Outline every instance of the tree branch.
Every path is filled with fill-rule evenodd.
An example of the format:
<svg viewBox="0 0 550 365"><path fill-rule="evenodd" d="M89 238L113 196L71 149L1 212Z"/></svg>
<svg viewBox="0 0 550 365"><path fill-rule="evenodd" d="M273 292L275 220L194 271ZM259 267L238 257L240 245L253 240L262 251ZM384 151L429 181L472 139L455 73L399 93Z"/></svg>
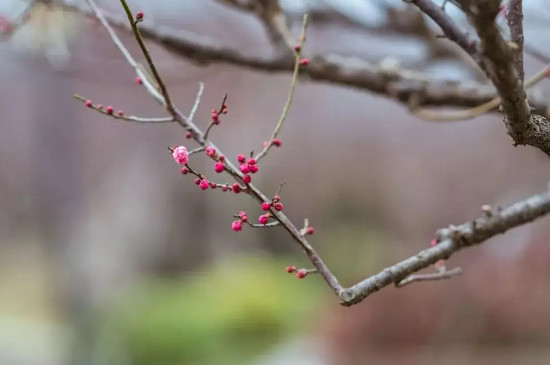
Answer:
<svg viewBox="0 0 550 365"><path fill-rule="evenodd" d="M497 89L505 116L504 120L509 134L517 145L531 145L541 150L550 156L550 123L544 117L530 113L530 109L523 84L517 72L509 45L503 38L495 22L495 18L498 13L500 5L500 0L462 0L461 3L471 20L480 38L481 58L481 63L485 65L484 70Z"/></svg>
<svg viewBox="0 0 550 365"><path fill-rule="evenodd" d="M285 214L274 209L270 209L271 214L285 229L310 260L312 264L332 290L338 295L343 289L334 275L333 275L324 262L301 232L290 220ZM204 134L190 118L186 118L176 107L173 108L175 121L192 133L193 139L202 147L208 146L221 153L221 150L214 145L210 140L205 138ZM104 27L108 30L110 35L121 50L129 62L134 68L135 61L114 32L102 13L98 8L94 0L85 0L93 9L95 16L101 20ZM266 195L249 182L243 190L261 203L269 200ZM225 171L231 175L238 182L243 183L243 175L235 165L229 159L225 159ZM142 37L140 32L134 30L134 35L137 39ZM142 52L149 54L146 47L141 47ZM126 4L126 0L120 0L124 7ZM145 55L147 59L151 55ZM198 105L197 101L194 105Z"/></svg>
<svg viewBox="0 0 550 365"><path fill-rule="evenodd" d="M521 81L523 81L524 77L523 54L524 35L523 32L523 13L522 4L523 0L510 0L507 7L507 16L506 14L507 21L510 31L511 41L518 47L513 50L513 61Z"/></svg>
<svg viewBox="0 0 550 365"><path fill-rule="evenodd" d="M466 52L470 55L477 61L478 54L477 43L474 39L470 39L469 35L459 27L451 17L447 15L443 7L438 6L430 0L408 0L418 7L423 12L431 18L442 30L447 37L461 47Z"/></svg>
<svg viewBox="0 0 550 365"><path fill-rule="evenodd" d="M341 304L349 306L360 302L369 295L391 284L399 283L411 274L434 264L439 260L447 259L456 252L464 248L481 243L492 237L503 233L512 228L520 226L550 213L550 192L547 191L511 205L499 211L489 214L485 213L472 222L468 222L456 227L440 230L442 239L436 246L426 249L407 259L387 268L376 274L340 292Z"/></svg>
<svg viewBox="0 0 550 365"><path fill-rule="evenodd" d="M300 72L300 76L343 86L349 86L389 97L410 107L476 107L492 100L498 95L492 85L483 84L470 80L462 82L435 78L427 74L404 68L389 68L355 57L351 57L334 54L312 54L309 65ZM161 25L157 26L141 23L140 28L141 35L145 38L161 45L174 54L201 65L220 62L266 72L280 71L289 72L293 71L294 60L291 54L286 57L249 55L237 50L217 43L209 38L200 36L193 33L175 29ZM104 12L104 18L113 26L129 28L127 22L121 17ZM529 103L539 111L545 113L549 105L548 100L533 96ZM84 14L90 12L76 5L69 6Z"/></svg>
<svg viewBox="0 0 550 365"><path fill-rule="evenodd" d="M479 51L470 54L496 87L505 116L504 120L509 134L514 141L515 145L530 145L536 147L550 156L550 124L547 119L542 116L531 113L523 83L515 69L509 44L503 38L495 22L496 17L500 9L500 0L459 0L458 2L462 10L467 14L475 28L480 39ZM411 0L423 11L438 23L447 36L462 47L464 46L464 39L453 24L442 9L436 10L435 6L431 0ZM515 37L521 32L517 29L517 13L514 22L516 24Z"/></svg>
<svg viewBox="0 0 550 365"><path fill-rule="evenodd" d="M378 273L346 289L342 287L323 261L307 240L304 233L297 228L282 212L270 208L270 213L275 219L291 236L298 245L305 253L315 268L329 286L339 297L342 304L348 306L358 303L371 294L392 283L396 284L403 283L408 276L441 260L449 258L452 254L463 248L478 244L509 229L528 223L550 212L550 192L538 194L494 213L485 208L482 217L457 227L443 229L438 232L439 243L433 247L421 251L417 254ZM201 148L208 146L221 153L219 149L214 145L194 123L191 117L186 118L177 108L173 107L174 120L190 132ZM132 57L120 41L96 6L94 0L87 0L102 23L134 69L139 72ZM245 183L241 189L253 197L259 202L270 201L255 185ZM243 182L243 174L226 158L225 163L225 170L238 182ZM141 36L139 31L134 30L134 34L139 44ZM201 89L192 110L196 110L200 97ZM146 57L148 52L146 47L141 47ZM193 174L199 174L186 165ZM414 277L409 277L408 281L415 281ZM299 72L297 67L293 73ZM150 93L155 96L154 89ZM125 0L119 0L125 5ZM161 84L162 80L156 80Z"/></svg>
<svg viewBox="0 0 550 365"><path fill-rule="evenodd" d="M301 50L305 41L308 18L307 13L303 18L303 25L301 33L299 47L296 51L293 73L287 99L275 128L269 140L262 150L256 155L255 159L258 161L266 155L271 147L273 146L273 142L278 135L281 129L291 107L298 78L300 65L301 61Z"/></svg>
<svg viewBox="0 0 550 365"><path fill-rule="evenodd" d="M394 285L399 288L415 282L422 281L434 281L446 279L449 279L456 276L461 274L462 270L459 266L450 270L443 270L439 272L434 273L424 274L411 275L399 282Z"/></svg>

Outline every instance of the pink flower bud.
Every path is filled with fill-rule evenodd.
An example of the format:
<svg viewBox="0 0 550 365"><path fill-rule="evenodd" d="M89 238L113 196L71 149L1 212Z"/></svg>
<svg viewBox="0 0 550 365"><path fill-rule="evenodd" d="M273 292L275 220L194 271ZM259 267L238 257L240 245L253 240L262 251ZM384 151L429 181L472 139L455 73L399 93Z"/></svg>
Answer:
<svg viewBox="0 0 550 365"><path fill-rule="evenodd" d="M280 196L276 195L277 196L274 196L272 200L273 202L277 202L281 200Z"/></svg>
<svg viewBox="0 0 550 365"><path fill-rule="evenodd" d="M259 169L258 165L248 165L250 173L256 173Z"/></svg>
<svg viewBox="0 0 550 365"><path fill-rule="evenodd" d="M437 241L436 239L432 239L430 243L430 246L433 247L437 245Z"/></svg>
<svg viewBox="0 0 550 365"><path fill-rule="evenodd" d="M273 205L275 209L275 210L280 211L282 211L284 209L284 205L283 204L278 202L279 203L274 203L274 205Z"/></svg>
<svg viewBox="0 0 550 365"><path fill-rule="evenodd" d="M200 178L196 178L194 181L195 184L198 185L201 183L201 179Z"/></svg>
<svg viewBox="0 0 550 365"><path fill-rule="evenodd" d="M189 169L185 167L184 166L181 170L182 175L183 174L187 174L189 171Z"/></svg>
<svg viewBox="0 0 550 365"><path fill-rule="evenodd" d="M269 219L269 213L265 213L267 214L260 215L259 218L259 223L265 225L268 223Z"/></svg>
<svg viewBox="0 0 550 365"><path fill-rule="evenodd" d="M137 84L141 84L139 85L143 84L143 80L139 77L136 77L135 79L135 83Z"/></svg>
<svg viewBox="0 0 550 365"><path fill-rule="evenodd" d="M172 154L174 159L177 163L181 165L185 165L188 161L189 156L186 147L182 146L178 146L176 147L175 147Z"/></svg>
<svg viewBox="0 0 550 365"><path fill-rule="evenodd" d="M309 59L307 58L302 58L300 61L300 65L303 66L307 66L309 63Z"/></svg>
<svg viewBox="0 0 550 365"><path fill-rule="evenodd" d="M201 180L199 185L201 189L201 190L205 190L210 186L208 180L204 179L202 181Z"/></svg>
<svg viewBox="0 0 550 365"><path fill-rule="evenodd" d="M294 50L297 52L300 52L301 50L301 46L302 45L298 44L294 46Z"/></svg>
<svg viewBox="0 0 550 365"><path fill-rule="evenodd" d="M214 167L215 172L220 173L224 171L224 164L221 162L217 162Z"/></svg>
<svg viewBox="0 0 550 365"><path fill-rule="evenodd" d="M107 114L112 115L113 113L113 108L112 106L108 106L106 109Z"/></svg>
<svg viewBox="0 0 550 365"><path fill-rule="evenodd" d="M247 222L248 220L248 219L247 215L245 211L240 211L239 214L240 219L244 222Z"/></svg>
<svg viewBox="0 0 550 365"><path fill-rule="evenodd" d="M92 101L90 100L86 100L85 105L88 107L92 107L93 105Z"/></svg>
<svg viewBox="0 0 550 365"><path fill-rule="evenodd" d="M223 162L221 163L225 162L225 157L222 155L221 154L218 158L219 162Z"/></svg>
<svg viewBox="0 0 550 365"><path fill-rule="evenodd" d="M243 176L243 181L245 184L249 184L251 181L251 176L247 174Z"/></svg>
<svg viewBox="0 0 550 365"><path fill-rule="evenodd" d="M236 232L241 231L242 229L242 222L239 220L232 222L232 229Z"/></svg>
<svg viewBox="0 0 550 365"><path fill-rule="evenodd" d="M244 155L240 154L237 157L238 162L242 164L243 163L246 161L246 157Z"/></svg>
<svg viewBox="0 0 550 365"><path fill-rule="evenodd" d="M314 228L312 227L308 227L306 230L306 234L312 235L313 233L314 235Z"/></svg>
<svg viewBox="0 0 550 365"><path fill-rule="evenodd" d="M226 192L228 190L228 186L227 185L223 185L221 188L223 192Z"/></svg>
<svg viewBox="0 0 550 365"><path fill-rule="evenodd" d="M233 183L232 187L232 191L235 193L240 193L242 190L238 183Z"/></svg>
<svg viewBox="0 0 550 365"><path fill-rule="evenodd" d="M262 202L261 205L261 209L265 211L269 210L271 205L269 202Z"/></svg>
<svg viewBox="0 0 550 365"><path fill-rule="evenodd" d="M256 160L254 158L250 158L248 161L249 166L250 165L254 165L256 164Z"/></svg>
<svg viewBox="0 0 550 365"><path fill-rule="evenodd" d="M142 20L144 16L144 13L141 11L140 11L136 13L136 20Z"/></svg>
<svg viewBox="0 0 550 365"><path fill-rule="evenodd" d="M212 110L212 114L211 114L214 125L215 123L216 125L220 123L219 116L218 112L216 110Z"/></svg>
<svg viewBox="0 0 550 365"><path fill-rule="evenodd" d="M291 273L296 271L296 267L294 266L287 266L285 270L288 272L286 273Z"/></svg>
<svg viewBox="0 0 550 365"><path fill-rule="evenodd" d="M248 164L244 164L244 163L239 166L240 171L244 174L246 174L250 172L250 169Z"/></svg>
<svg viewBox="0 0 550 365"><path fill-rule="evenodd" d="M282 145L282 141L279 139L274 139L272 142L273 145L277 147L280 147Z"/></svg>
<svg viewBox="0 0 550 365"><path fill-rule="evenodd" d="M186 132L186 137L187 139L191 139L193 136L191 132L189 131Z"/></svg>
<svg viewBox="0 0 550 365"><path fill-rule="evenodd" d="M205 151L206 155L210 156L210 157L214 156L216 151L215 150L213 147L209 146L205 148Z"/></svg>
<svg viewBox="0 0 550 365"><path fill-rule="evenodd" d="M308 274L308 273L306 269L299 269L296 273L296 277L300 279L301 279L305 278Z"/></svg>

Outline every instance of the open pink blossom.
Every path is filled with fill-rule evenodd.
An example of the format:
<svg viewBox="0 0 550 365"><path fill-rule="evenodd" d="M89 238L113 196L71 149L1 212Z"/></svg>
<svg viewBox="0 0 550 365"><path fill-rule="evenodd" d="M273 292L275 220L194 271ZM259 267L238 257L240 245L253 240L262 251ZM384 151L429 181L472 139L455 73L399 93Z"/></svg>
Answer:
<svg viewBox="0 0 550 365"><path fill-rule="evenodd" d="M174 159L177 163L181 165L185 165L188 161L189 156L186 147L182 146L178 146L176 147L175 147L172 154Z"/></svg>

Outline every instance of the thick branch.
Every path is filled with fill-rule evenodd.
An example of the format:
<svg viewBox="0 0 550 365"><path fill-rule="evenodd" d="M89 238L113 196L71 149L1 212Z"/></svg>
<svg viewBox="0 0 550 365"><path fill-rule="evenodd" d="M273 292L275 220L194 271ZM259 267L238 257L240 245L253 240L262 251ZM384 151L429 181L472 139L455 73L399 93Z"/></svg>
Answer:
<svg viewBox="0 0 550 365"><path fill-rule="evenodd" d="M503 38L495 22L495 18L499 10L500 0L463 0L463 6L466 10L480 37L481 55L482 62L486 65L485 72L498 91L505 116L505 121L509 134L514 140L516 145L530 145L538 148L550 156L550 123L543 117L536 115L531 115L530 110L522 80L518 76L514 63L511 50L508 44Z"/></svg>
<svg viewBox="0 0 550 365"><path fill-rule="evenodd" d="M437 79L426 74L403 68L389 69L361 59L333 54L313 54L309 66L300 71L300 76L344 86L349 86L369 91L392 98L408 106L459 107L476 107L492 100L497 94L493 86L471 81L461 82ZM220 62L267 72L279 71L292 72L295 59L289 55L288 57L248 55L240 51L217 43L211 39L187 32L160 25L152 26L144 22L139 27L142 36L163 46L173 53L205 66L213 62ZM125 19L112 14L104 13L104 18L117 27L130 28ZM548 105L547 99L534 98L529 102L537 111L546 112ZM83 13L90 13L86 9L73 5L72 7Z"/></svg>
<svg viewBox="0 0 550 365"><path fill-rule="evenodd" d="M442 30L449 39L458 45L475 59L476 59L478 54L477 43L474 39L470 39L469 35L459 27L451 17L447 15L444 9L434 3L430 0L410 0L410 2L417 6L420 10L430 17Z"/></svg>
<svg viewBox="0 0 550 365"><path fill-rule="evenodd" d="M550 192L545 192L509 206L497 212L490 214L485 214L472 222L468 222L456 227L442 231L443 239L436 246L426 249L407 259L387 268L376 274L341 292L341 304L349 306L360 302L369 295L389 285L400 282L411 274L434 264L439 260L448 258L454 253L464 248L481 243L492 237L503 233L512 228L520 226L550 213Z"/></svg>
<svg viewBox="0 0 550 365"><path fill-rule="evenodd" d="M510 31L511 41L518 47L513 52L513 61L519 76L520 80L524 80L523 51L524 38L523 31L523 15L522 4L523 0L510 0L508 4L507 13L507 21Z"/></svg>

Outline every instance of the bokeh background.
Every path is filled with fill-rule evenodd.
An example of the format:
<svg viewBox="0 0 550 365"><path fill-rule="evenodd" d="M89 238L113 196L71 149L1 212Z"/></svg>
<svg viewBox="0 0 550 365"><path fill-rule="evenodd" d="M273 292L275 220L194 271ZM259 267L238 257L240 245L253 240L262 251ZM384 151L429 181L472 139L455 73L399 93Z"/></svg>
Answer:
<svg viewBox="0 0 550 365"><path fill-rule="evenodd" d="M307 266L304 256L282 229L231 231L232 215L241 210L260 215L260 209L246 197L199 190L190 177L182 176L165 146L186 143L184 130L175 125L140 125L116 121L91 111L72 98L73 92L138 116L162 116L164 112L134 80L135 76L98 22L73 13L36 8L29 22L0 44L0 364L35 365L84 364L95 365L262 364L346 365L351 364L540 364L550 362L550 257L548 217L453 256L447 266L462 266L465 274L452 280L385 289L357 306L345 309L317 276L299 280L283 271L286 265ZM271 152L254 181L269 195L285 180L282 196L286 212L297 223L308 217L316 230L311 240L344 285L350 285L428 246L437 229L479 216L481 204L504 205L544 190L550 177L547 158L538 149L513 147L497 114L455 123L430 123L413 118L402 105L368 92L304 80L299 84L293 106L282 132L283 147ZM359 56L370 61L392 61L448 79L475 78L480 74L450 45L407 27L417 21L428 29L432 26L402 1L281 1L297 35L301 12L313 13L306 50ZM260 148L271 132L286 98L290 74L253 71L217 63L202 68L149 42L150 48L179 108L189 111L201 80L206 88L196 120L204 127L226 91L230 112L211 135L230 157ZM130 1L132 7L146 12L147 21L195 32L240 49L267 54L271 49L258 19L213 1ZM527 37L544 52L549 43L541 34L550 17L540 1L526 1ZM10 18L26 3L21 0L1 0L0 13ZM136 57L141 58L130 34L119 30L119 35ZM193 156L193 164L205 172L213 167L205 156ZM527 76L543 66L539 60L526 57ZM118 2L98 1L108 11L120 12ZM547 93L544 81L537 92Z"/></svg>

